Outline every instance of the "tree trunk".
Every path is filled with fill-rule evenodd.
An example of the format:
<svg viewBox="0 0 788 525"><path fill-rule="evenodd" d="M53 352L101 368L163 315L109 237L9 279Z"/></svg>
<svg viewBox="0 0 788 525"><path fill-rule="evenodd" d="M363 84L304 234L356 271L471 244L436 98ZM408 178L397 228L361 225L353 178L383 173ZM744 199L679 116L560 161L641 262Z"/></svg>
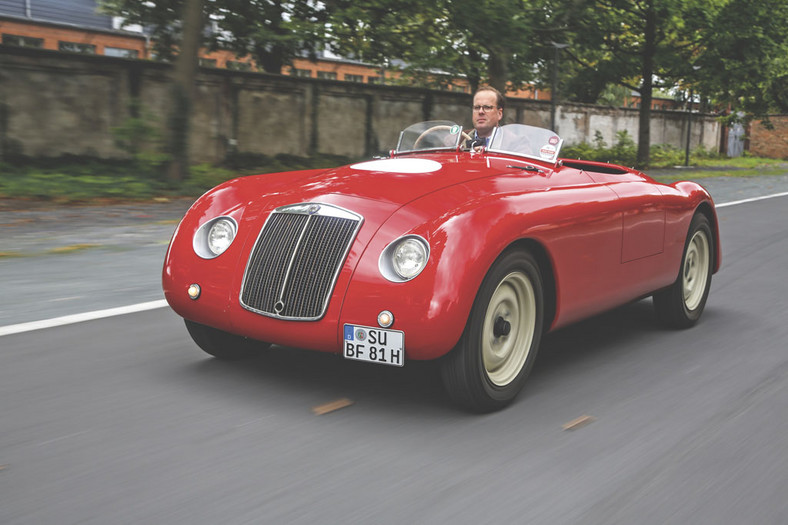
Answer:
<svg viewBox="0 0 788 525"><path fill-rule="evenodd" d="M202 31L202 8L203 0L185 0L182 16L183 26L182 39L178 55L176 59L171 94L172 99L168 121L168 151L170 158L167 174L168 181L176 183L187 178L189 165L189 139L191 112L199 51Z"/></svg>
<svg viewBox="0 0 788 525"><path fill-rule="evenodd" d="M506 54L497 50L493 51L491 49L488 61L489 84L505 95L506 91L506 85L508 78L508 66L506 58Z"/></svg>
<svg viewBox="0 0 788 525"><path fill-rule="evenodd" d="M652 0L647 3L645 39L642 57L642 80L640 92L641 103L639 114L638 147L636 165L637 169L645 169L650 163L650 120L653 91L654 58L656 51L656 13Z"/></svg>

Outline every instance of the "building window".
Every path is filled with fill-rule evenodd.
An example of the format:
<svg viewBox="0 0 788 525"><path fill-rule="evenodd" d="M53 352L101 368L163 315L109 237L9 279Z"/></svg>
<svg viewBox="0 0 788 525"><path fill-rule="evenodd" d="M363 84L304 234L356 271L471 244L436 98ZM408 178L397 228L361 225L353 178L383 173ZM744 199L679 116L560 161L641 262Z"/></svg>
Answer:
<svg viewBox="0 0 788 525"><path fill-rule="evenodd" d="M126 58L138 58L139 54L138 50L111 47L105 46L104 50L104 54L107 56Z"/></svg>
<svg viewBox="0 0 788 525"><path fill-rule="evenodd" d="M228 60L225 66L229 69L237 71L251 71L252 67L249 62L245 62Z"/></svg>
<svg viewBox="0 0 788 525"><path fill-rule="evenodd" d="M376 76L371 76L367 77L367 82L370 84L376 84L380 82L380 77Z"/></svg>
<svg viewBox="0 0 788 525"><path fill-rule="evenodd" d="M42 48L45 41L41 38L37 38L8 34L2 34L2 44L12 46L25 47Z"/></svg>
<svg viewBox="0 0 788 525"><path fill-rule="evenodd" d="M65 52L77 53L84 54L96 54L96 46L91 44L77 43L73 42L59 41L59 50Z"/></svg>
<svg viewBox="0 0 788 525"><path fill-rule="evenodd" d="M317 78L329 80L336 80L337 78L337 73L335 72L318 71L317 74Z"/></svg>
<svg viewBox="0 0 788 525"><path fill-rule="evenodd" d="M363 76L361 75L347 74L344 75L344 80L350 82L364 83L363 82Z"/></svg>
<svg viewBox="0 0 788 525"><path fill-rule="evenodd" d="M217 60L215 59L199 58L199 66L204 67L209 67L213 68L217 67Z"/></svg>
<svg viewBox="0 0 788 525"><path fill-rule="evenodd" d="M304 69L292 68L290 70L290 74L291 76L312 78L312 71L308 69Z"/></svg>

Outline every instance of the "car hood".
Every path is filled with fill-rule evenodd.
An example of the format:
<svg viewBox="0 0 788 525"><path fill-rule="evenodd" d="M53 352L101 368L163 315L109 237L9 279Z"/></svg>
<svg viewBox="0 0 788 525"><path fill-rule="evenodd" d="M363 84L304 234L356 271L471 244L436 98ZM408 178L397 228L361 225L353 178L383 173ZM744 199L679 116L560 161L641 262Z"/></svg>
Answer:
<svg viewBox="0 0 788 525"><path fill-rule="evenodd" d="M342 196L372 200L382 205L402 206L422 196L450 186L499 173L482 160L463 158L461 162L458 155L436 155L427 156L384 159L362 162L317 173L300 180L281 195L293 201L312 201L331 196Z"/></svg>
<svg viewBox="0 0 788 525"><path fill-rule="evenodd" d="M430 194L475 180L504 175L512 175L503 179L516 179L518 191L523 191L525 186L536 188L543 183L536 180L543 177L525 177L522 171L512 166L513 160L466 153L436 153L432 154L367 161L332 169L270 174L234 179L210 192L193 207L192 211L199 224L220 214L230 214L242 223L257 229L273 210L282 206L310 202L334 205L360 214L365 217L365 230L375 230L393 214L410 203ZM511 191L512 187L501 183L491 190L503 192ZM418 223L428 217L411 217L413 223Z"/></svg>

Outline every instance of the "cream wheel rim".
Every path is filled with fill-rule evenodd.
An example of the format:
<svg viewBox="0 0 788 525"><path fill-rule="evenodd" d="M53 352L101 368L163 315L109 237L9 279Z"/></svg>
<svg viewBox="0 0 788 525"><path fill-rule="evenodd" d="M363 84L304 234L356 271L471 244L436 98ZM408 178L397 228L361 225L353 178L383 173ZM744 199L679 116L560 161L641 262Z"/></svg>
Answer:
<svg viewBox="0 0 788 525"><path fill-rule="evenodd" d="M698 230L693 236L690 241L685 259L682 273L683 287L683 296L685 307L690 311L695 310L700 304L704 295L709 272L710 252L710 247L707 234L702 230Z"/></svg>
<svg viewBox="0 0 788 525"><path fill-rule="evenodd" d="M529 278L523 272L517 271L509 274L501 281L492 295L485 314L482 335L482 356L484 368L488 378L495 386L502 387L508 385L518 376L528 357L534 336L536 323L536 298L533 286Z"/></svg>

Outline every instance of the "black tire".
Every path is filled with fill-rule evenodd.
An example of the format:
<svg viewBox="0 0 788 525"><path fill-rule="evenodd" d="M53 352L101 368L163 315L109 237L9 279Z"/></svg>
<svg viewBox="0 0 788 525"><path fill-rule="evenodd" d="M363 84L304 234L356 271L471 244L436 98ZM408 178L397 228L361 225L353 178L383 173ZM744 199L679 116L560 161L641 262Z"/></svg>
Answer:
<svg viewBox="0 0 788 525"><path fill-rule="evenodd" d="M226 360L242 360L262 356L270 346L270 344L236 335L188 320L184 320L188 331L195 343L207 353L219 359Z"/></svg>
<svg viewBox="0 0 788 525"><path fill-rule="evenodd" d="M714 239L709 221L703 213L697 213L692 219L686 241L679 274L675 282L669 287L653 294L653 303L658 321L667 327L683 329L693 326L699 319L704 309L710 289L715 249Z"/></svg>
<svg viewBox="0 0 788 525"><path fill-rule="evenodd" d="M506 407L520 392L535 361L543 330L544 314L543 282L538 264L530 253L523 251L510 251L499 257L488 272L477 294L464 331L458 344L441 362L441 374L444 385L451 398L462 407L475 412L490 412Z"/></svg>

